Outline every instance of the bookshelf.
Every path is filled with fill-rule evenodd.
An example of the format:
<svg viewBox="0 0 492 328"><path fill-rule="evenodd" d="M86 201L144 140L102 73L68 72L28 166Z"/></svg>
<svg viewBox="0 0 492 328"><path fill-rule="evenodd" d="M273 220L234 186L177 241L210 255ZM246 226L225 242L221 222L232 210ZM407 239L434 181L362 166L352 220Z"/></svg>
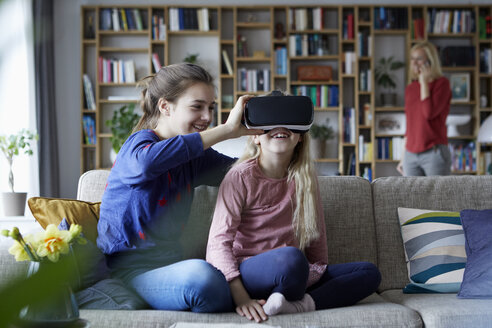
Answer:
<svg viewBox="0 0 492 328"><path fill-rule="evenodd" d="M330 144L326 158L316 160L318 168L328 167L343 174L376 177L395 174L398 157L389 150L389 143L396 150L404 132L382 133L376 124L386 117L401 117L404 113L403 90L407 83L408 53L412 45L421 40L429 40L442 50L450 46L474 49L474 62L470 65L443 65L444 74L449 78L457 74L468 74L470 92L467 100L451 104L451 113L466 113L472 116L471 123L460 128L460 136L450 138L449 142L460 151L467 147L476 160L476 166L468 168L457 166L452 172L456 174L484 174L485 161L491 156L492 145L476 143L476 136L481 123L492 111L492 37L490 31L491 5L333 5L319 6L298 4L287 6L257 6L97 5L81 6L81 172L96 168L110 168L110 132L104 123L116 109L130 103L137 103L138 94L135 81L156 72L156 67L183 61L175 51L184 43L196 40L207 43L200 55L212 54L217 62L216 80L218 105L213 124L224 122L237 98L244 94L260 95L275 89L311 96L315 105L315 121L321 123L328 118L337 135ZM389 55L406 63L406 67L397 72L397 102L393 107L382 106L380 100L381 88L375 84L373 72L380 57ZM107 80L101 78L101 65L130 66L134 69L129 80L115 78ZM310 66L331 68L331 78L308 80L299 72ZM475 23L467 30L454 30L449 15L459 13L473 18L468 20ZM112 19L124 13L127 17L126 26L122 23L118 32L113 29ZM86 96L84 78L91 81L94 98L94 106ZM111 64L102 63L100 58L115 61ZM92 139L87 135L92 128ZM384 157L381 148L386 147ZM441 25L434 22L440 18ZM446 20L449 26L444 30Z"/></svg>

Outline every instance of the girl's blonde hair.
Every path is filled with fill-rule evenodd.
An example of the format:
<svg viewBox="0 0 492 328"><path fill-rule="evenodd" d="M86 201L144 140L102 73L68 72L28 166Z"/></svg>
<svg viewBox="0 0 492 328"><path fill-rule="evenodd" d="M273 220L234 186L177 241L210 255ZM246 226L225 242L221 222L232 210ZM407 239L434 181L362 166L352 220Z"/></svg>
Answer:
<svg viewBox="0 0 492 328"><path fill-rule="evenodd" d="M296 189L296 194L294 215L292 225L301 250L304 250L313 241L319 238L319 234L317 220L319 213L317 213L317 204L318 200L317 195L317 181L312 161L310 155L310 134L307 132L302 135L302 139L296 146L290 163L288 169L288 182L294 180ZM251 159L257 159L260 155L261 151L260 146L254 142L254 136L250 136L247 141L245 149L242 156L238 160L235 165Z"/></svg>
<svg viewBox="0 0 492 328"><path fill-rule="evenodd" d="M160 112L158 106L159 99L163 98L172 103L176 102L188 88L197 83L203 83L213 86L213 78L203 67L190 63L180 63L163 67L155 74L144 78L138 82L137 87L141 88L141 93L140 106L144 114L134 128L132 133L145 129L152 129L156 128Z"/></svg>
<svg viewBox="0 0 492 328"><path fill-rule="evenodd" d="M430 70L431 68L430 76L432 79L436 79L442 76L442 70L441 65L436 47L432 43L428 41L423 41L415 44L410 50L410 54L416 50L421 49L424 51L430 63ZM418 79L418 75L415 74L409 65L409 82Z"/></svg>

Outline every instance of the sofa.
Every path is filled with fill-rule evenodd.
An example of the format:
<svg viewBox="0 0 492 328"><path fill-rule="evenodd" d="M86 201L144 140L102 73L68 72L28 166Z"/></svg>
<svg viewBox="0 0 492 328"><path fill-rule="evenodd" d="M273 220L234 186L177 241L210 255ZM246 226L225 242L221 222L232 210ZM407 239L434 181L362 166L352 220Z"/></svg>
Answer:
<svg viewBox="0 0 492 328"><path fill-rule="evenodd" d="M281 327L471 327L492 327L492 299L459 299L455 293L439 294L422 293L418 294L405 294L402 290L409 282L397 207L455 211L466 209L492 209L492 176L403 177L381 177L371 182L359 177L331 177L319 176L319 183L326 225L329 259L330 264L355 261L367 261L377 264L382 274L382 281L377 292L353 306L296 314L271 316L264 324ZM202 326L219 327L227 322L237 325L252 323L234 313L202 314L187 312L148 310L88 310L80 309L80 317L89 321L92 327L170 327L177 323L176 327L185 327L187 323L197 323L193 327ZM200 186L196 191L188 225L185 229L182 240L187 256L191 258L204 258L209 227L217 193L217 187ZM79 181L77 199L96 202L101 200L109 171L93 170L82 175ZM0 251L0 285L26 267L14 262L12 257L5 249Z"/></svg>

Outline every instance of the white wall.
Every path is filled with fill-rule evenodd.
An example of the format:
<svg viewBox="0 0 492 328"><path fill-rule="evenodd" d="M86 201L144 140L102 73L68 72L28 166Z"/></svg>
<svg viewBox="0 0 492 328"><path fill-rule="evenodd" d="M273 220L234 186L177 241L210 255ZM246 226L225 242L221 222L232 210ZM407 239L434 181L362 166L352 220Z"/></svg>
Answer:
<svg viewBox="0 0 492 328"><path fill-rule="evenodd" d="M55 30L55 61L56 105L59 136L58 141L60 156L60 188L62 197L75 198L77 184L80 173L80 127L80 71L80 5L112 5L139 4L143 5L152 4L162 5L173 4L208 5L307 5L301 0L238 0L234 1L222 0L209 1L201 0L175 1L161 0L157 1L145 0L138 1L134 0L55 0L54 26ZM317 5L358 4L391 4L400 3L400 1L350 1L310 0L309 4ZM405 3L428 5L433 4L490 4L490 0L463 1L459 0L440 1L412 0ZM234 146L238 141L233 141ZM329 174L334 172L325 172Z"/></svg>

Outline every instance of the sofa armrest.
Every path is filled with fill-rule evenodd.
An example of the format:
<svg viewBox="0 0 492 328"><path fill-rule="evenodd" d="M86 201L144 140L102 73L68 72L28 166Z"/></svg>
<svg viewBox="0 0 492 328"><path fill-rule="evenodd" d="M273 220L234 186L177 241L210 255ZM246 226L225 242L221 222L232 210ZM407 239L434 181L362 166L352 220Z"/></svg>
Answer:
<svg viewBox="0 0 492 328"><path fill-rule="evenodd" d="M79 179L77 194L77 199L90 202L101 202L102 198L110 171L108 170L90 170L81 175Z"/></svg>

